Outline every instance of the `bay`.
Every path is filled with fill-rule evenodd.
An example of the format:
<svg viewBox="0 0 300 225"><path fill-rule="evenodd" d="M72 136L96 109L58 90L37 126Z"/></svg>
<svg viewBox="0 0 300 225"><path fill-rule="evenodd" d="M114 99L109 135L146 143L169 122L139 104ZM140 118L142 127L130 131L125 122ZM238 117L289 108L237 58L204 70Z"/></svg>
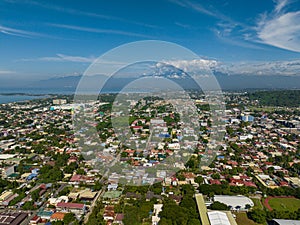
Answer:
<svg viewBox="0 0 300 225"><path fill-rule="evenodd" d="M1 95L0 93L0 104L7 103L17 102L31 100L40 98L44 98L46 96L40 95L41 96L27 95L22 95L24 94L20 95L15 94L7 95Z"/></svg>

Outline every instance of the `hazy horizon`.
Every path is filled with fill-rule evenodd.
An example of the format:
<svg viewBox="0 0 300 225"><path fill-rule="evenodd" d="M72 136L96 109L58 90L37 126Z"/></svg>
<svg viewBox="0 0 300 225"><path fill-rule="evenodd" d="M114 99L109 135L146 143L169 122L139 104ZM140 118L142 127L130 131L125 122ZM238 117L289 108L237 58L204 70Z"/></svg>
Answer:
<svg viewBox="0 0 300 225"><path fill-rule="evenodd" d="M215 73L224 89L244 88L258 88L299 88L300 54L300 29L297 24L300 18L300 6L297 1L249 1L245 2L224 0L216 2L170 0L146 2L133 1L123 2L119 1L105 2L100 1L83 4L79 2L70 4L66 1L35 1L5 0L0 2L1 11L0 36L1 40L0 87L18 88L23 87L32 87L50 79L80 75L100 56L111 49L127 43L144 40L160 40L180 45L194 52L203 59L202 63L210 67ZM184 62L186 66L194 67L199 62L191 60L190 62ZM183 62L177 61L179 66ZM105 62L109 64L116 62Z"/></svg>

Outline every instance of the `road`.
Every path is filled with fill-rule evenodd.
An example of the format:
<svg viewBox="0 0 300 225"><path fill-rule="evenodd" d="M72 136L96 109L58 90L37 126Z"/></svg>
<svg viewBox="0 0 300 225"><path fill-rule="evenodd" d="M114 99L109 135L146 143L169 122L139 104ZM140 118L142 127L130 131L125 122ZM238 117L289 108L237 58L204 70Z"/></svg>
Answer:
<svg viewBox="0 0 300 225"><path fill-rule="evenodd" d="M94 200L89 209L89 212L85 215L84 219L84 223L85 225L88 221L89 217L93 211L94 208L98 201L105 192L106 188L106 185L104 185L100 191L99 191Z"/></svg>

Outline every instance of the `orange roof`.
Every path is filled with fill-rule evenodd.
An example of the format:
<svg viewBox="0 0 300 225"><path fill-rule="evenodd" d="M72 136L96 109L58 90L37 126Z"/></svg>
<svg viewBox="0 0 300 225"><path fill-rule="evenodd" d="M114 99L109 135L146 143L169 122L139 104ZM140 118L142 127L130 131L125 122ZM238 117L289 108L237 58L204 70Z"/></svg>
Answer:
<svg viewBox="0 0 300 225"><path fill-rule="evenodd" d="M66 213L59 212L55 212L55 213L51 215L51 219L58 220L63 220Z"/></svg>

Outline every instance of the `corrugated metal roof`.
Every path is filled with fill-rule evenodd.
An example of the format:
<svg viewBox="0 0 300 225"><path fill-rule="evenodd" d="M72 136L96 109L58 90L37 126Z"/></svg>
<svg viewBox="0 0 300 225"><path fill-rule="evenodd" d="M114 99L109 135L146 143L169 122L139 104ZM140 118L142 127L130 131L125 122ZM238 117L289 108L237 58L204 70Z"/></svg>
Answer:
<svg viewBox="0 0 300 225"><path fill-rule="evenodd" d="M274 222L275 220L277 224L280 225L300 225L300 220L291 220L277 219L273 219Z"/></svg>
<svg viewBox="0 0 300 225"><path fill-rule="evenodd" d="M211 212L207 212L209 220L211 225L231 225L229 220L226 214L227 213L217 211L213 211Z"/></svg>
<svg viewBox="0 0 300 225"><path fill-rule="evenodd" d="M215 195L214 197L214 201L217 201L226 204L227 206L231 206L233 208L245 208L248 203L252 208L254 205L253 201L249 198L244 196L237 196L219 195Z"/></svg>

